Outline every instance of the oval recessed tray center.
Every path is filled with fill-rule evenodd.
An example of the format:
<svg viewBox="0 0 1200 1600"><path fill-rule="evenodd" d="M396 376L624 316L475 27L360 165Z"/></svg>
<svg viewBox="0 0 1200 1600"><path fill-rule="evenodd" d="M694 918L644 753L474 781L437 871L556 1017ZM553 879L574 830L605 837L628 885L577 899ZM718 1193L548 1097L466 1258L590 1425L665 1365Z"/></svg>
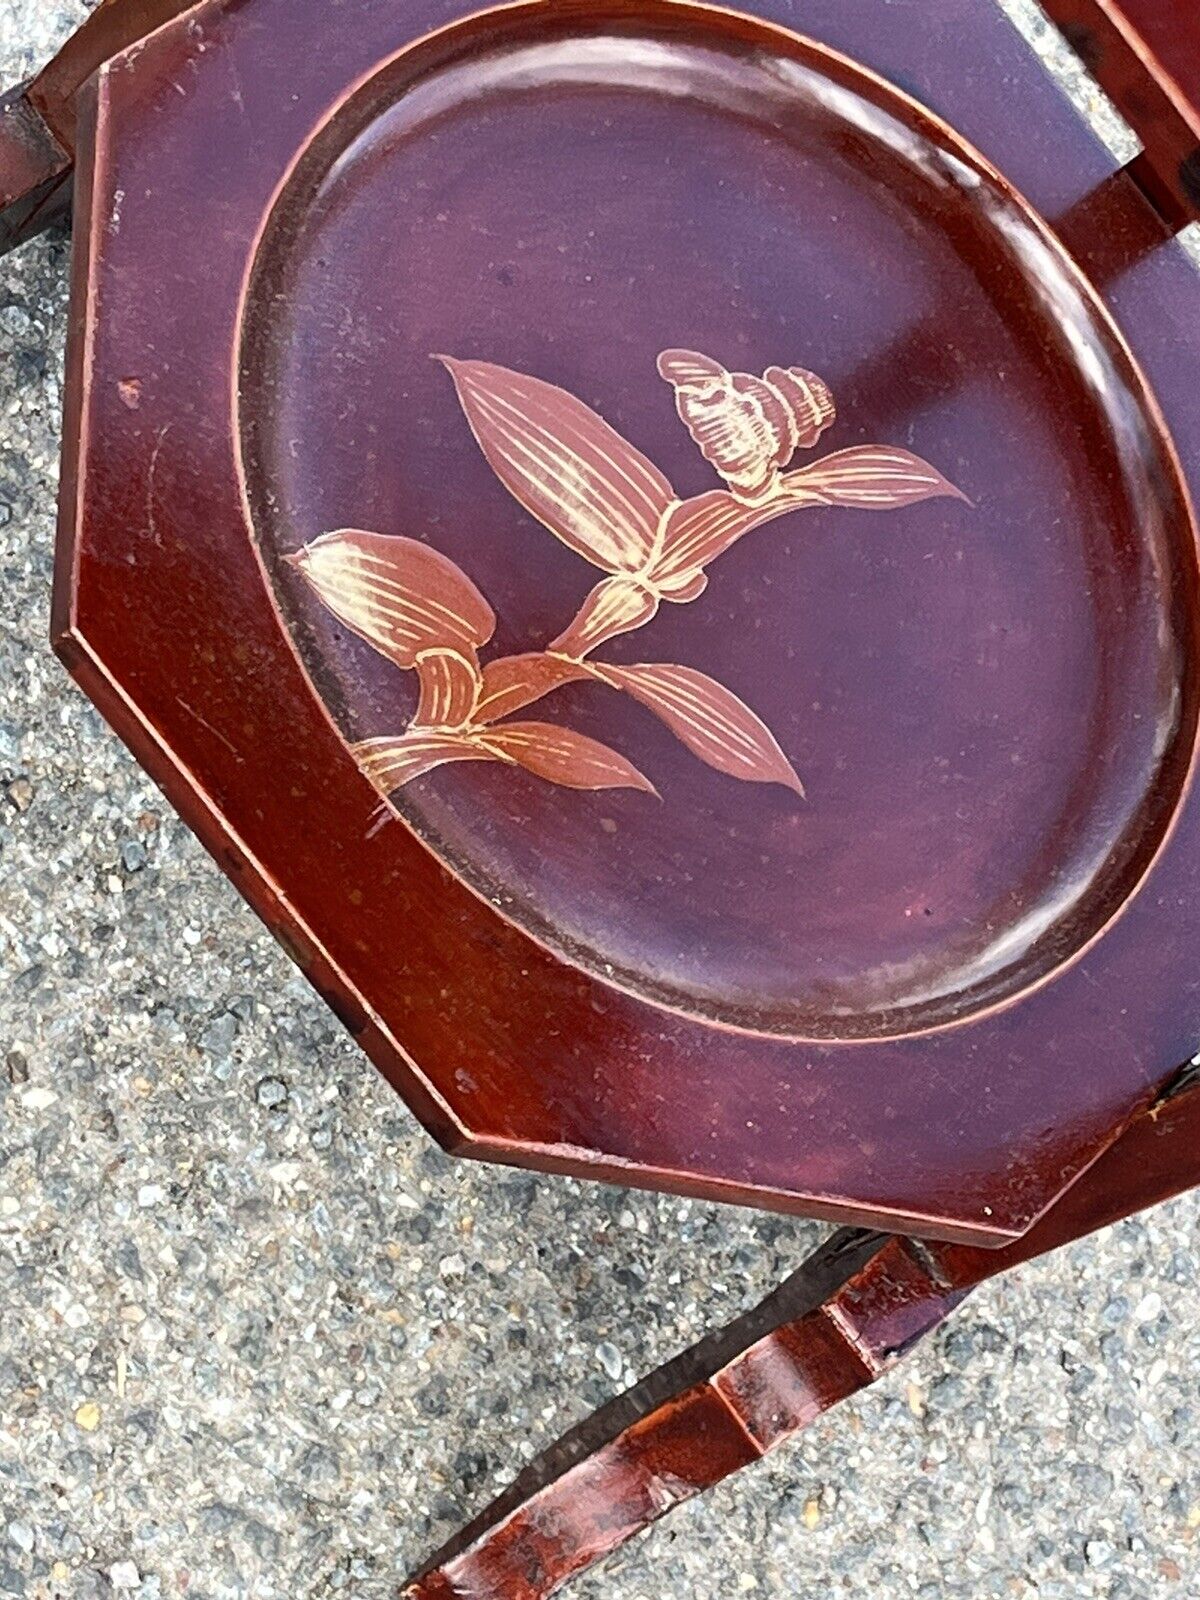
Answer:
<svg viewBox="0 0 1200 1600"><path fill-rule="evenodd" d="M606 580L607 606L658 608L639 627L607 635L587 658L603 671L560 686L516 714L614 751L658 789L567 787L543 749L540 777L511 755L453 761L403 783L391 803L450 868L518 923L589 970L659 1004L724 1025L798 1037L869 1040L966 1019L1043 981L1095 938L1134 892L1168 830L1190 768L1196 718L1194 529L1172 450L1141 377L1102 306L1030 211L956 136L885 85L811 44L736 16L681 7L533 7L491 14L406 52L333 111L283 186L266 224L244 306L239 404L243 465L255 536L284 621L316 688L349 741L403 734L417 709L417 676L355 632L287 557L346 527L414 541L452 560L495 613L494 634L474 620L482 664L547 649ZM744 508L776 480L846 451L847 473L807 479L826 491L773 516L666 587L658 545L638 564L597 534L664 492L681 500L723 492ZM594 487L597 442L570 406L586 406L650 465L619 493ZM549 530L543 501L552 492L600 503L590 551ZM910 457L968 498L905 490ZM700 353L710 365L687 371L656 366L666 350ZM631 666L657 668L650 690L635 695ZM563 434L577 445L575 476L560 469ZM459 369L459 389L435 353L486 366Z"/></svg>

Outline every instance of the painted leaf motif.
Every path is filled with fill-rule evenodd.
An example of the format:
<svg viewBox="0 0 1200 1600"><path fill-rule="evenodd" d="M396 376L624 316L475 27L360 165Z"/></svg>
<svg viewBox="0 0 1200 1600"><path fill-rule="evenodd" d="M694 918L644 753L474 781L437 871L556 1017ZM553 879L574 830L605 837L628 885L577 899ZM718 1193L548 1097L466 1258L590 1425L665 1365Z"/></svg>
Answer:
<svg viewBox="0 0 1200 1600"><path fill-rule="evenodd" d="M813 495L820 503L874 510L884 510L944 495L964 500L968 498L927 461L899 447L866 445L840 451L786 476L782 483L789 494L798 492Z"/></svg>
<svg viewBox="0 0 1200 1600"><path fill-rule="evenodd" d="M477 661L452 650L441 649L422 652L417 658L416 665L420 687L419 703L413 718L413 726L455 728L467 722L474 711L481 687L481 676Z"/></svg>
<svg viewBox="0 0 1200 1600"><path fill-rule="evenodd" d="M474 719L477 723L491 723L511 714L538 700L564 684L593 676L589 668L561 656L534 652L496 659L484 668L482 685Z"/></svg>
<svg viewBox="0 0 1200 1600"><path fill-rule="evenodd" d="M542 722L529 721L508 723L489 728L481 737L487 746L539 777L567 787L584 790L631 788L657 795L653 785L623 756L598 741L568 728Z"/></svg>
<svg viewBox="0 0 1200 1600"><path fill-rule="evenodd" d="M624 667L593 663L595 673L613 686L630 694L655 713L696 756L717 770L745 781L782 784L803 798L804 791L800 780L769 729L735 694L708 676L692 668L671 664L642 664Z"/></svg>
<svg viewBox="0 0 1200 1600"><path fill-rule="evenodd" d="M840 505L871 509L887 509L941 496L968 498L927 462L907 451L894 447L862 446L838 452L780 479L775 494L756 505L748 505L725 491L711 491L678 504L668 518L661 555L652 572L653 581L665 589L666 581L705 567L747 533L793 511L819 505Z"/></svg>
<svg viewBox="0 0 1200 1600"><path fill-rule="evenodd" d="M784 479L780 491L768 501L752 507L725 491L714 490L678 504L667 523L662 552L652 571L652 580L666 588L666 582L701 570L748 532L796 509L822 503L819 494L802 489L788 490L789 479Z"/></svg>
<svg viewBox="0 0 1200 1600"><path fill-rule="evenodd" d="M641 581L621 576L615 576L604 580L593 589L568 628L549 645L549 649L571 657L580 658L607 640L641 627L655 616L659 603L658 597Z"/></svg>
<svg viewBox="0 0 1200 1600"><path fill-rule="evenodd" d="M586 405L560 388L494 364L439 357L450 372L466 417L490 466L516 500L572 550L607 572L629 572L641 568L653 546L659 525L674 497L669 481L652 463Z"/></svg>
<svg viewBox="0 0 1200 1600"><path fill-rule="evenodd" d="M485 598L456 564L440 552L409 538L354 530L341 530L323 535L288 558L338 619L402 668L412 669L420 652L442 646L469 657L493 635L495 615Z"/></svg>
<svg viewBox="0 0 1200 1600"><path fill-rule="evenodd" d="M675 603L689 603L699 598L707 590L708 578L702 570L685 570L678 573L667 574L657 581L657 586L662 598Z"/></svg>
<svg viewBox="0 0 1200 1600"><path fill-rule="evenodd" d="M408 783L442 765L452 762L497 759L493 754L476 743L470 736L460 733L413 729L400 736L374 738L352 745L352 751L361 768L380 793L386 796Z"/></svg>

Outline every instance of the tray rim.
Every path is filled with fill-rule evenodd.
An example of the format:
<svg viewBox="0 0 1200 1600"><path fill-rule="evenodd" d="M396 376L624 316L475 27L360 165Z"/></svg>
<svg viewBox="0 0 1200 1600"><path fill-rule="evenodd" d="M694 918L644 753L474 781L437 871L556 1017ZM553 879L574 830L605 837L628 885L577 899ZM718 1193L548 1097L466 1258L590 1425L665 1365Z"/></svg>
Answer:
<svg viewBox="0 0 1200 1600"><path fill-rule="evenodd" d="M619 970L608 970L509 911L423 837L390 795L382 800L392 818L403 825L419 848L428 851L489 912L499 916L553 957L635 1001L702 1027L748 1038L843 1049L867 1043L904 1041L953 1032L1015 1006L1052 983L1096 948L1143 890L1172 839L1195 784L1200 758L1200 686L1193 688L1190 729L1181 725L1178 742L1188 741L1187 764L1176 786L1170 812L1136 876L1131 876L1120 900L1070 952L1038 975L959 1015L907 1028L844 1035L769 1029L701 1011L646 992ZM859 79L886 102L898 103L914 121L928 123L954 152L977 169L1019 212L1083 298L1125 368L1140 407L1160 443L1187 530L1196 603L1192 618L1196 667L1200 672L1200 526L1196 504L1170 426L1145 371L1102 295L1041 214L968 138L906 91L844 53L800 31L711 0L666 0L665 9L678 18L721 18L776 36L794 50L832 62L851 79ZM486 25L492 18L517 19L546 12L546 0L503 0L468 12L440 28L413 37L350 84L323 112L279 180L250 243L237 311L237 351L231 369L231 413L243 514L264 590L278 626L313 697L349 755L349 743L308 669L264 558L249 491L240 379L248 318L259 264L277 213L317 142L356 99L408 57L438 42ZM632 24L637 12L615 0L575 0L562 14L608 12Z"/></svg>

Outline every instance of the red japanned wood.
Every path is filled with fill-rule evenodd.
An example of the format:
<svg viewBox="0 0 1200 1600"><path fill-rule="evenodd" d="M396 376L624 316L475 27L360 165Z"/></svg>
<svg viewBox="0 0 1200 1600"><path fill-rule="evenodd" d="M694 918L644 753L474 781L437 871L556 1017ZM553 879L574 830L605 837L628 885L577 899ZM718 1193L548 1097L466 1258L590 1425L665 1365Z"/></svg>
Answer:
<svg viewBox="0 0 1200 1600"><path fill-rule="evenodd" d="M76 146L80 89L102 64L196 4L196 0L102 0L56 56L32 81L9 92L0 103L0 255L17 247L67 216L71 205L71 182Z"/></svg>
<svg viewBox="0 0 1200 1600"><path fill-rule="evenodd" d="M1110 0L1141 37L1158 64L1173 80L1192 107L1200 114L1200 10L1189 0Z"/></svg>
<svg viewBox="0 0 1200 1600"><path fill-rule="evenodd" d="M83 85L103 63L138 43L161 26L188 11L197 9L198 0L101 0L52 61L45 66L28 87L26 94L64 150L75 151L78 109L77 96Z"/></svg>
<svg viewBox="0 0 1200 1600"><path fill-rule="evenodd" d="M1184 1068L1162 1097L1135 1119L1108 1152L1046 1214L1022 1239L997 1252L949 1245L930 1246L939 1273L958 1285L978 1282L1200 1185L1200 1070L1194 1064Z"/></svg>
<svg viewBox="0 0 1200 1600"><path fill-rule="evenodd" d="M1046 0L1046 8L1148 147L1132 168L1177 226L1192 218L1200 205L1200 99L1196 63L1200 56L1200 12L1186 0ZM101 64L175 17L197 6L197 0L103 0L32 83L10 92L0 107L0 253L10 250L61 218L70 207L70 171L74 154L79 90Z"/></svg>
<svg viewBox="0 0 1200 1600"><path fill-rule="evenodd" d="M69 207L72 159L30 100L26 88L17 88L0 99L0 255L20 245L66 214Z"/></svg>
<svg viewBox="0 0 1200 1600"><path fill-rule="evenodd" d="M1054 0L1052 7L1147 142L1144 158L1118 175L988 0L808 3L800 39L789 0L748 0L741 11L662 0L567 0L474 10L469 0L344 0L334 28L326 0L105 0L73 43L0 117L0 197L11 242L46 219L78 153L80 195L55 641L65 661L374 1059L448 1148L475 1155L971 1241L953 1246L841 1234L760 1307L580 1425L413 1582L415 1600L536 1600L681 1501L737 1470L887 1369L984 1277L1194 1181L1200 1095L1159 1091L1200 1032L1200 804L1191 781L1200 690L1200 593L1192 499L1200 483L1195 276L1166 236L1194 208L1183 27L1162 44L1174 82L1145 49L1166 9ZM708 513L761 511L793 456L834 426L835 392L850 478L815 459L821 509L877 510L885 454L889 509L921 503L921 520L761 540L699 627L715 538ZM483 716L488 672L511 694L531 643L558 690L629 689L667 728L612 726L673 782L660 806L574 724L502 728ZM582 659L653 621L670 657ZM750 397L773 422L769 442L713 434ZM580 482L606 485L599 530L561 514ZM530 472L566 429L578 446L565 473ZM363 567L382 570L386 604L362 608ZM805 812L787 744L817 777ZM394 748L406 717L437 749ZM748 697L685 664L714 659ZM711 769L679 773L673 735ZM566 700L608 737L607 711Z"/></svg>
<svg viewBox="0 0 1200 1600"><path fill-rule="evenodd" d="M323 6L252 0L238 7L203 6L100 71L84 116L76 290L56 633L63 655L383 1068L444 1142L459 1152L862 1222L997 1242L1021 1232L1146 1100L1193 1043L1200 992L1185 963L1192 909L1191 811L1183 815L1151 884L1107 927L1132 879L1098 902L1096 948L1008 1007L983 1004L951 1034L858 1038L759 1034L614 983L596 951L551 942L438 848L443 820L505 846L527 884L568 875L571 918L604 916L606 937L644 922L652 974L662 954L689 976L710 938L741 924L710 915L723 839L762 834L749 865L822 827L846 866L819 896L806 877L781 914L806 939L812 911L843 907L858 940L880 930L862 881L885 855L846 849L848 838L889 839L911 860L894 770L911 740L868 704L878 692L893 712L897 667L956 753L953 697L929 697L944 653L963 655L957 556L999 573L1019 531L1044 551L1045 495L1070 518L1079 502L1051 484L1011 527L994 509L1065 441L1096 438L1095 386L1055 380L1004 415L1028 419L1051 391L1056 424L998 446L992 427L954 429L965 397L1012 367L998 349L962 365L977 319L930 302L937 274L867 270L857 246L822 288L821 304L861 281L879 298L880 336L838 358L850 441L901 440L908 426L949 428L955 449L922 448L981 501L914 509L902 559L880 526L755 545L772 569L756 592L752 653L728 624L757 553L706 627L702 604L662 606L673 660L740 674L748 706L772 694L804 749L823 732L810 685L758 664L760 640L814 648L834 699L865 695L865 736L849 742L827 721L824 777L800 812L680 769L645 721L638 770L666 770L674 792L642 811L556 799L482 763L421 778L388 815L316 690L347 703L353 738L388 733L398 689L310 598L292 555L337 525L421 538L467 571L508 627L532 603L560 628L595 578L502 496L434 351L557 381L659 462L699 463L654 359L709 335L677 326L685 303L738 316L760 252L755 229L721 237L683 271L693 295L659 271L655 329L644 292L624 302L620 272L566 274L535 242L564 234L570 258L615 247L570 208L570 171L507 195L489 178L449 219L493 208L489 230L450 237L435 215L404 248L427 291L408 273L378 271L380 218L406 227L411 209L381 203L408 180L389 161L437 157L416 138L386 145L388 161L337 169L385 188L332 208L342 308L361 292L374 378L342 363L305 186L362 118L385 127L414 63L453 88L469 135L476 46L493 62L546 38L620 67L639 19L627 5L522 6L475 16L459 0L357 1L357 26L329 32ZM881 6L868 28L840 3L813 4L810 27L906 85L993 153L1046 216L1072 215L1078 254L1094 249L1078 207L1113 168L989 0L957 0L933 14L915 3ZM1179 650L1155 685L1176 676L1185 718L1130 869L1141 869L1185 789L1193 699L1189 513L1152 403L1122 364L1111 421L1137 413L1142 498L1165 515L1179 580L1138 647L1180 631ZM1122 248L1108 259L1126 333L1155 359L1154 384L1182 447L1190 445L1194 281L1126 208ZM739 93L747 39L863 90L853 71L781 28L790 8L761 0L758 19L646 0L651 59L665 40ZM888 938L937 929L937 910L1023 840L987 822L995 785L955 814L980 826L954 884L940 879L941 835L912 882L941 892L886 905ZM790 276L770 279L744 327L785 326L750 366L817 361L806 346L858 324L797 312ZM1005 322L1044 361L1026 318L1071 279L1030 213L995 189L1047 272L987 276L987 296L1026 284ZM1162 572L1129 548L1122 459L1090 448L1076 461L1125 560ZM462 263L483 236L539 283L536 324L512 317L508 266ZM950 211L934 210L964 260L985 262L993 236L959 191ZM1035 795L1083 724L1073 716L1033 763L1004 760L1002 774ZM690 114L687 101L636 88L610 129ZM875 640L897 627L896 574L929 621L888 661ZM714 150L690 141L688 194L728 195ZM866 581L874 610L845 613L864 636L848 661L839 609L819 601ZM279 340L320 369L277 385L263 361ZM691 827L709 870L680 872L679 811L695 800ZM647 214L616 207L632 231L621 260L648 260ZM949 804L955 773L929 760L922 803ZM1094 305L1086 334L1106 363L1125 359ZM1121 627L1116 588L1079 582L1065 588L1064 606L1096 593ZM1022 567L1001 585L1020 604L1045 594ZM1004 918L1023 916L1029 886L1010 868ZM553 188L564 208L528 231L524 214ZM260 462L262 441L294 481L281 497ZM905 103L910 132L944 142L948 132ZM680 897L680 918L650 912L665 880ZM762 977L755 940L740 943L746 987ZM580 332L579 296L617 337ZM578 116L581 159L598 160L587 107ZM872 828L850 828L844 811L867 797ZM205 259L163 247L201 232ZM1092 805L1095 765L1068 793ZM980 94L982 59L1005 94ZM1125 732L1154 725L1132 702ZM993 682L985 650L964 663ZM1058 638L1059 613L1029 637ZM1023 737L1030 688L1010 729ZM897 109L883 84L863 92Z"/></svg>
<svg viewBox="0 0 1200 1600"><path fill-rule="evenodd" d="M1191 0L1041 0L1044 7L1142 141L1144 148L1130 168L1162 211L1177 227L1200 217L1200 8Z"/></svg>
<svg viewBox="0 0 1200 1600"><path fill-rule="evenodd" d="M852 1232L838 1233L762 1304L680 1356L582 1422L527 1469L504 1494L449 1543L405 1589L406 1600L541 1600L685 1501L764 1454L890 1369L957 1307L976 1284L1200 1182L1200 1084L1192 1068L1163 1099L1137 1119L1102 1159L1021 1242L1001 1250L982 1250Z"/></svg>
<svg viewBox="0 0 1200 1600"><path fill-rule="evenodd" d="M960 1302L962 1295L934 1284L915 1248L896 1238L849 1232L836 1235L762 1305L668 1364L581 1424L529 1468L476 1522L462 1532L404 1591L409 1600L541 1600L674 1508L760 1457L883 1373Z"/></svg>

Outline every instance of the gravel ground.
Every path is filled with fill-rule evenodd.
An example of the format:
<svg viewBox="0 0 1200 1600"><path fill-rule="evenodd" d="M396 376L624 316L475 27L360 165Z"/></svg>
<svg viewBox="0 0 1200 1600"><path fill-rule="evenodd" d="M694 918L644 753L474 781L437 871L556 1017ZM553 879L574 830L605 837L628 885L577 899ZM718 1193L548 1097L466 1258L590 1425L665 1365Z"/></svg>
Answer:
<svg viewBox="0 0 1200 1600"><path fill-rule="evenodd" d="M623 1384L762 1295L823 1235L815 1225L447 1161L369 1068L58 666L46 646L68 247L55 237L0 263L0 1457L0 1595L284 1600L391 1595L396 1580L543 1444ZM680 1512L574 1589L580 1600L829 1596L1155 1600L1200 1592L1200 1296L1193 1256L1200 1202L1190 1198L1123 1225L984 1290L906 1367L756 1469ZM58 0L0 0L0 76L10 82L44 56L87 7Z"/></svg>

